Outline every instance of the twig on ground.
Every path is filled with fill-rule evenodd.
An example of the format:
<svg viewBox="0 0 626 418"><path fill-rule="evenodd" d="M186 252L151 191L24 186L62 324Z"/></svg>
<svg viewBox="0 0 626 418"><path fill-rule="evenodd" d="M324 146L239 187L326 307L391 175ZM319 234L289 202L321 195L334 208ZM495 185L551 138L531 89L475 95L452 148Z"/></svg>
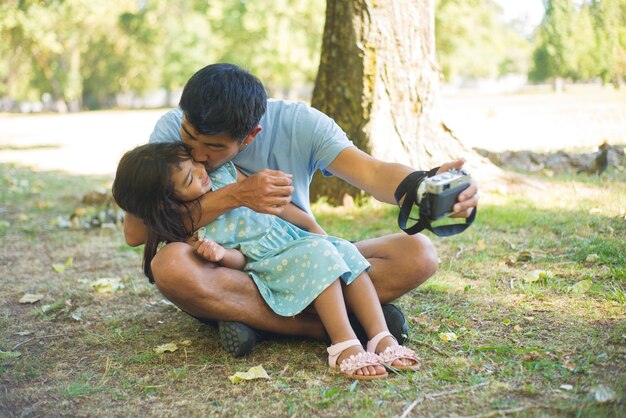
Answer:
<svg viewBox="0 0 626 418"><path fill-rule="evenodd" d="M96 387L100 387L104 382L109 370L110 366L110 358L111 357L107 356L106 361L105 370L100 380L96 386Z"/></svg>
<svg viewBox="0 0 626 418"><path fill-rule="evenodd" d="M432 400L437 398L454 394L474 389L480 387L485 386L490 384L492 382L485 382L467 387L452 390L439 392L428 394L416 399L408 408L406 408L400 418L406 418L411 411L419 404L427 399Z"/></svg>
<svg viewBox="0 0 626 418"><path fill-rule="evenodd" d="M441 355L446 356L444 357L449 357L449 354L446 353L440 349L432 345L422 341L418 340L410 340L413 342L419 345L421 345L427 347Z"/></svg>
<svg viewBox="0 0 626 418"><path fill-rule="evenodd" d="M31 338L21 342L15 345L12 349L13 350L14 350L20 346L30 342L37 339L51 338L56 337L65 336L69 334L52 334L50 335L45 335Z"/></svg>
<svg viewBox="0 0 626 418"><path fill-rule="evenodd" d="M459 246L459 250L458 251L455 255L455 258L458 259L463 252L464 251L463 247Z"/></svg>

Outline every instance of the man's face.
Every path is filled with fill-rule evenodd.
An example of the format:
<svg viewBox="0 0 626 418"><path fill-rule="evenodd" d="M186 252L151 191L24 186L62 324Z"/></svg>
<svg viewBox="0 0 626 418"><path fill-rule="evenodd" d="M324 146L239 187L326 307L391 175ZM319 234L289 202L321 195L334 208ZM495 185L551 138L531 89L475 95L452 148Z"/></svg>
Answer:
<svg viewBox="0 0 626 418"><path fill-rule="evenodd" d="M191 154L193 159L197 162L204 164L208 172L213 171L234 158L244 147L240 142L226 135L204 135L197 132L184 116L182 122L180 131L181 137L183 142L191 147Z"/></svg>

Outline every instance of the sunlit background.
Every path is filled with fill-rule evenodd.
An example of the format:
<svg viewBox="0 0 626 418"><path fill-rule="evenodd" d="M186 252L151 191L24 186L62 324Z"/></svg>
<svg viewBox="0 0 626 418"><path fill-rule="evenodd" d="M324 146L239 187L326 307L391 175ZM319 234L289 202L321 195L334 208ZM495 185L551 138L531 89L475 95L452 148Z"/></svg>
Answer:
<svg viewBox="0 0 626 418"><path fill-rule="evenodd" d="M25 160L48 169L60 165L61 157L70 147L79 156L72 163L73 170L111 172L121 151L144 142L162 110L144 110L176 106L183 85L193 72L211 62L231 62L247 68L262 80L271 96L309 102L319 63L326 4L324 0L223 0L219 1L123 0L104 2L84 0L7 0L0 5L0 145L1 160ZM435 0L437 54L442 76L446 123L469 145L492 149L550 149L578 147L593 151L601 141L625 143L626 97L622 91L626 69L626 0ZM95 143L106 143L111 153L103 168L83 159ZM19 114L44 114L35 123ZM112 115L93 111L116 110L112 121L101 115ZM127 109L144 109L124 116L118 112ZM22 148L33 148L27 155ZM67 120L53 116L63 114Z"/></svg>

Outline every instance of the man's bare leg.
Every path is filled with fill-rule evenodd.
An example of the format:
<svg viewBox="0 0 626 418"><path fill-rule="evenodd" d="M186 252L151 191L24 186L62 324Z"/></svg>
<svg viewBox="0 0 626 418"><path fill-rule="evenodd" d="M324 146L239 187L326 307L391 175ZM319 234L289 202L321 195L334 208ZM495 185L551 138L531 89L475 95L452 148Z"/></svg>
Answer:
<svg viewBox="0 0 626 418"><path fill-rule="evenodd" d="M152 263L155 283L163 295L183 310L197 317L225 321L237 321L261 330L289 335L295 335L323 339L325 335L325 331L317 315L304 313L294 317L283 317L274 313L264 301L253 281L244 272L216 266L202 260L194 255L192 246L182 243L170 243L158 252Z"/></svg>
<svg viewBox="0 0 626 418"><path fill-rule="evenodd" d="M438 266L438 256L436 250L430 240L422 234L411 235L403 234L395 234L356 242L355 246L370 263L371 267L368 273L375 287L381 303L388 303L416 288L434 274Z"/></svg>
<svg viewBox="0 0 626 418"><path fill-rule="evenodd" d="M273 312L265 303L252 280L243 272L224 268L205 262L194 255L191 247L183 243L171 243L159 251L151 264L157 286L164 296L185 311L197 317L225 321L233 321L240 322L257 329L277 333L325 339L325 332L318 316L312 313L302 313L292 318L281 317ZM356 246L371 264L370 276L382 303L390 302L420 285L436 271L438 260L437 254L429 239L422 235L409 236L404 234L388 236L357 242ZM397 340L403 340L396 331Z"/></svg>

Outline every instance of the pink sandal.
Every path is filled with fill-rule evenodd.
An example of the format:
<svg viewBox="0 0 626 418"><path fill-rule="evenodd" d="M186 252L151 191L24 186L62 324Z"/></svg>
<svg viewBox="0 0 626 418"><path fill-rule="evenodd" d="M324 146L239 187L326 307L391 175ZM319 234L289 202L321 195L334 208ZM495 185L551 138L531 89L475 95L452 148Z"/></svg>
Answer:
<svg viewBox="0 0 626 418"><path fill-rule="evenodd" d="M377 375L356 375L355 372L363 367L372 366L385 366L379 356L371 352L363 352L343 360L338 367L337 363L338 357L347 349L354 346L361 346L359 339L353 339L332 345L327 348L329 355L329 366L333 369L338 369L341 374L351 379L360 380L373 380L387 377L388 373Z"/></svg>
<svg viewBox="0 0 626 418"><path fill-rule="evenodd" d="M421 365L421 360L414 351L406 347L399 345L387 347L382 353L378 353L384 365L388 368L394 370L409 370L414 371L419 369ZM372 338L367 345L367 351L371 353L375 353L376 348L382 339L390 335L395 340L392 334L386 331L383 331ZM403 359L414 361L416 363L412 365L392 366L393 362L397 360L405 360Z"/></svg>

